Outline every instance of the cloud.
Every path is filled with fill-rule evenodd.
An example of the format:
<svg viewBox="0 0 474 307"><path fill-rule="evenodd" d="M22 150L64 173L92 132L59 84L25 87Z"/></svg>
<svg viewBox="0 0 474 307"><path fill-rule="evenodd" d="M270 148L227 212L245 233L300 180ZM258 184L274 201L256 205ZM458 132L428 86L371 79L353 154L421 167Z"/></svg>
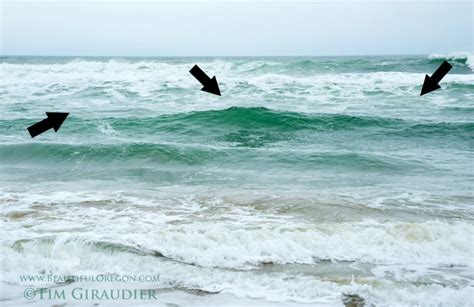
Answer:
<svg viewBox="0 0 474 307"><path fill-rule="evenodd" d="M116 1L112 0L92 1L2 1L2 54L47 55L132 55L159 56L280 55L329 55L438 53L462 50L472 50L472 6L471 2L347 1L328 2L324 1L235 1L231 2L213 1L186 2L182 1Z"/></svg>

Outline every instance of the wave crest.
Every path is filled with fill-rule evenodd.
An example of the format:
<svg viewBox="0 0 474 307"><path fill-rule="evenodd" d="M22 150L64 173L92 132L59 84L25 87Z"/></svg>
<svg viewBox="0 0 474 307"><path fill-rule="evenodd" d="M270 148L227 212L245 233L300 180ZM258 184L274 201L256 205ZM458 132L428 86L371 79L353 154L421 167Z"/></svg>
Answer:
<svg viewBox="0 0 474 307"><path fill-rule="evenodd" d="M444 54L432 54L427 57L431 60L447 60L451 61L464 65L468 66L470 69L474 71L474 53L465 51L461 52L455 52Z"/></svg>

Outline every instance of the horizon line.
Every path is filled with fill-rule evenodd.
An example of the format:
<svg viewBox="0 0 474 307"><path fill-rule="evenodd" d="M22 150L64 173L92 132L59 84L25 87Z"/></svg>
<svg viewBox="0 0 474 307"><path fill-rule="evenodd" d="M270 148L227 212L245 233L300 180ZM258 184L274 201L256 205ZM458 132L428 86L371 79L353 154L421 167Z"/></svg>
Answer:
<svg viewBox="0 0 474 307"><path fill-rule="evenodd" d="M221 58L244 57L352 57L375 56L424 56L433 54L437 54L468 53L472 53L468 51L454 51L456 52L435 53L437 52L429 53L411 53L403 54L399 53L389 54L351 54L343 55L345 54L323 55L66 55L57 55L59 54L51 55L46 55L42 54L38 55L32 54L0 54L0 57L111 57L146 58L171 58L175 57L188 58Z"/></svg>

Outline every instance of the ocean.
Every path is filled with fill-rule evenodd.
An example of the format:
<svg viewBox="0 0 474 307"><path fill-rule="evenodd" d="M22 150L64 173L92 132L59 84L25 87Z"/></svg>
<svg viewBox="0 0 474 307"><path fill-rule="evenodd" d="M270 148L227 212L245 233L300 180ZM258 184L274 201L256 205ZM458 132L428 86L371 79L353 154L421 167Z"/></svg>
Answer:
<svg viewBox="0 0 474 307"><path fill-rule="evenodd" d="M473 188L474 104L474 57L471 52L412 56L160 58L146 57L0 57L0 90L1 112L0 124L1 284L1 306L50 306L67 302L69 306L98 305L201 306L217 305L242 306L390 306L417 305L470 306L474 300ZM78 287L105 290L113 287L157 290L157 300L122 300L25 297L26 289L70 289ZM47 117L44 112L70 112L57 134L52 129L32 139L26 128ZM419 96L425 74L431 75L445 59L453 66L436 91ZM222 97L200 91L201 86L188 71L196 64L218 81ZM111 282L80 280L85 276L122 276L122 281ZM79 276L78 280L40 280L38 276ZM145 276L138 282L123 281L124 277ZM23 280L28 275L39 279Z"/></svg>

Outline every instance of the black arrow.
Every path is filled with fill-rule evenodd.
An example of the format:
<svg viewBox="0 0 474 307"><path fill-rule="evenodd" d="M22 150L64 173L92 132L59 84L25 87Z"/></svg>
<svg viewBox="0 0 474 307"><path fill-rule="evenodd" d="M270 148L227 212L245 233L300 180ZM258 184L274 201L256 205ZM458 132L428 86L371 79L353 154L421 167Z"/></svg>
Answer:
<svg viewBox="0 0 474 307"><path fill-rule="evenodd" d="M420 95L421 96L430 92L436 90L440 88L439 84L438 84L445 75L449 72L452 67L447 61L444 61L437 70L433 73L431 77L430 78L427 74L425 77L424 81Z"/></svg>
<svg viewBox="0 0 474 307"><path fill-rule="evenodd" d="M212 79L208 77L206 73L200 69L197 65L193 65L195 66L189 71L203 86L201 90L209 93L221 96L221 95L217 81L215 75Z"/></svg>
<svg viewBox="0 0 474 307"><path fill-rule="evenodd" d="M47 118L27 128L32 138L52 128L57 132L66 118L69 114L69 113L46 112Z"/></svg>

